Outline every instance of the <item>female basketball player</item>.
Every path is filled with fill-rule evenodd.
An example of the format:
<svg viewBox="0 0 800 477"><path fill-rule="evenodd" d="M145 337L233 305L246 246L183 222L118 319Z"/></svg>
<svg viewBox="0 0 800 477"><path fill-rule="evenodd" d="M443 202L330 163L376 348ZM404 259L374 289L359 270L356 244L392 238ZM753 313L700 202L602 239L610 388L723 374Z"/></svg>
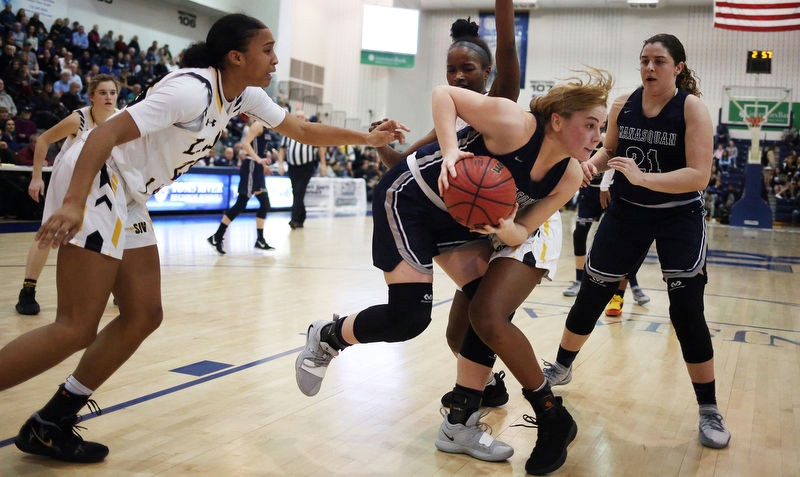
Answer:
<svg viewBox="0 0 800 477"><path fill-rule="evenodd" d="M448 51L446 76L448 84L491 96L507 98L515 102L519 96L520 70L515 43L514 14L513 2L509 0L495 0L495 14L497 37L496 62L496 76L488 93L486 87L492 68L492 57L490 48L478 34L479 26L468 20L460 19L452 24L450 35L453 41ZM448 345L457 357L468 332L474 340L474 331L469 329L468 309L470 300L478 286L479 279L466 285L464 290L456 290L451 305L446 334ZM493 407L504 405L510 399L503 380L505 372L490 374L483 396L482 405ZM379 158L390 168L423 146L436 140L435 130L431 130L402 154L387 146L378 149ZM494 353L489 352L488 357L480 357L481 365L487 365L490 370L494 361ZM448 392L440 400L445 407L450 407L452 392ZM468 125L460 118L456 127L460 130ZM373 128L382 122L375 122Z"/></svg>
<svg viewBox="0 0 800 477"><path fill-rule="evenodd" d="M251 119L248 131L242 141L242 148L248 153L248 158L243 161L240 167L240 180L237 199L234 205L225 212L217 231L206 240L221 254L226 254L222 246L225 233L230 224L239 214L245 210L247 202L251 196L255 194L260 204L259 209L256 213L256 223L257 239L253 247L264 250L273 250L274 248L267 243L263 235L265 219L270 207L269 196L266 188L264 168L272 163L271 154L268 147L269 141L269 131L259 122ZM254 150L252 146L254 142L258 151Z"/></svg>
<svg viewBox="0 0 800 477"><path fill-rule="evenodd" d="M49 145L66 138L53 164L56 164L64 151L68 150L78 137L102 123L117 111L116 104L119 86L114 76L105 74L99 74L92 78L88 85L89 106L76 110L53 127L41 134L36 142L32 178L27 191L36 203L45 191L42 175L42 170ZM20 292L16 309L20 314L35 315L39 313L40 307L35 298L36 284L49 254L49 248L40 248L34 241L28 253L23 287ZM49 200L45 200L43 222L60 204Z"/></svg>
<svg viewBox="0 0 800 477"><path fill-rule="evenodd" d="M612 82L606 73L594 71L587 83L577 82L556 87L531 103L532 114L523 111L511 100L484 96L461 88L445 86L435 88L433 98L434 121L439 142L421 148L413 159L402 162L385 174L375 192L373 203L373 263L382 270L389 288L388 304L374 306L341 319L315 321L309 326L306 346L296 360L296 380L303 394L316 395L329 363L343 348L358 343L406 341L420 334L430 323L432 300L432 263L433 259L461 287L485 275L470 306L469 319L479 337L499 355L523 386L525 395L532 403L539 422L539 438L525 469L538 472L554 470L564 462L567 444L574 438L576 427L570 415L549 390L527 338L506 318L548 272L549 263L537 263L546 240L536 231L575 193L584 177L578 162L569 156L586 160L599 140L599 128L605 119L605 104ZM497 258L486 271L491 252L486 241L473 241L475 235L454 221L433 188L447 188L447 174L455 175L454 164L458 159L476 154L494 156L510 170L517 184L520 213L500 222L499 227L485 227L479 232L496 234ZM487 373L461 373L463 346L459 361L459 384L454 391L450 413L441 427L437 447L448 452L463 452L484 460L504 460L514 452L508 445L494 440L482 430L478 408ZM461 117L472 126L456 134L456 117Z"/></svg>
<svg viewBox="0 0 800 477"><path fill-rule="evenodd" d="M272 33L261 21L238 13L220 18L211 26L206 42L193 45L183 56L184 67L166 76L131 105L92 132L85 143L76 143L61 160L75 168L51 179L65 189L62 206L42 226L36 235L41 247L61 245L58 258L58 304L56 322L25 334L0 349L0 389L6 389L50 368L80 349L87 348L78 366L46 406L27 420L14 442L22 451L69 461L96 462L108 455L106 445L84 441L74 432L78 411L89 401L89 395L131 356L144 339L158 327L162 319L158 254L154 234L148 222L144 203L155 191L171 183L207 153L231 117L244 112L282 134L312 145L349 144L384 145L395 139L403 139L402 126L392 121L368 134L319 124L301 123L277 106L261 88L268 86L277 63ZM120 314L98 333L98 324L111 290L119 302Z"/></svg>
<svg viewBox="0 0 800 477"><path fill-rule="evenodd" d="M599 315L617 287L617 282L633 269L655 240L670 301L669 312L699 404L699 434L702 445L717 448L727 447L730 437L716 404L712 342L704 317L703 293L707 278L705 266L706 240L702 192L708 184L712 162L713 132L711 120L699 94L693 74L686 65L686 54L680 41L672 35L660 34L646 40L640 55L640 71L643 87L618 98L612 107L605 148L583 165L587 180L598 172L610 168L616 171L612 197L605 219L600 223L586 265L586 273L574 305L568 315L556 361L544 370L551 385L567 384L571 379L572 362L592 331Z"/></svg>

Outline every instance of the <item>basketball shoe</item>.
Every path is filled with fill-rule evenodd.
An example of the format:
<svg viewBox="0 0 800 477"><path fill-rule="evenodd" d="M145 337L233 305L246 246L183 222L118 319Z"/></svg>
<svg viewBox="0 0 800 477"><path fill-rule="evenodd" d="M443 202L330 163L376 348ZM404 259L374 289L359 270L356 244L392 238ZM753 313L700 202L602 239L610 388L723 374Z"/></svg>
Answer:
<svg viewBox="0 0 800 477"><path fill-rule="evenodd" d="M321 385L323 379L330 361L340 353L326 343L320 340L320 334L323 327L332 322L325 320L319 320L312 323L308 328L306 346L299 354L295 362L296 380L298 386L303 394L310 396L314 396L319 392Z"/></svg>
<svg viewBox="0 0 800 477"><path fill-rule="evenodd" d="M514 451L511 446L495 439L491 436L491 426L479 420L488 414L488 411L477 411L472 413L465 424L450 424L446 410L441 407L440 412L444 419L435 442L436 448L444 452L466 454L480 460L494 462L506 460L513 455Z"/></svg>
<svg viewBox="0 0 800 477"><path fill-rule="evenodd" d="M55 422L46 420L41 417L40 411L32 415L25 423L14 440L16 447L26 453L41 455L68 462L89 463L100 462L106 457L109 451L108 447L98 443L85 441L76 430L85 428L77 425L80 420L77 413L61 417ZM88 404L92 413L99 416L102 412L95 402L86 396L68 395L61 384L56 397L65 400L69 400L72 409L79 409ZM58 397L63 393L66 397Z"/></svg>
<svg viewBox="0 0 800 477"><path fill-rule="evenodd" d="M40 311L40 306L35 298L35 294L36 290L35 287L23 287L20 291L18 299L18 302L15 307L17 312L24 315L37 315Z"/></svg>
<svg viewBox="0 0 800 477"><path fill-rule="evenodd" d="M706 404L699 407L699 440L704 446L719 449L727 447L731 437L729 430L725 426L724 421L716 405L710 405Z"/></svg>
<svg viewBox="0 0 800 477"><path fill-rule="evenodd" d="M254 247L259 249L266 250L274 250L275 248L271 246L263 239L257 239L257 240L254 245Z"/></svg>
<svg viewBox="0 0 800 477"><path fill-rule="evenodd" d="M581 283L577 281L571 281L571 285L562 292L563 296L567 296L572 297L577 296L580 289L580 287Z"/></svg>
<svg viewBox="0 0 800 477"><path fill-rule="evenodd" d="M207 238L208 243L221 255L223 255L226 253L223 249L223 238L218 238L215 234Z"/></svg>
<svg viewBox="0 0 800 477"><path fill-rule="evenodd" d="M543 365L542 371L550 386L564 385L569 383L572 378L572 366L565 367L556 361L552 363L542 359Z"/></svg>
<svg viewBox="0 0 800 477"><path fill-rule="evenodd" d="M635 303L639 305L643 305L647 303L651 300L649 296L645 294L641 287L637 286L632 286L631 289Z"/></svg>
<svg viewBox="0 0 800 477"><path fill-rule="evenodd" d="M537 427L537 439L530 456L525 465L526 472L533 475L544 475L554 471L563 465L567 457L567 447L575 438L577 434L577 425L570 414L563 405L561 397L554 397L550 391L543 396L534 396L539 393L523 390L523 395L530 401L534 408L535 417L524 414L523 418L529 425L522 424L517 426Z"/></svg>
<svg viewBox="0 0 800 477"><path fill-rule="evenodd" d="M490 407L498 407L507 403L510 398L504 383L505 372L501 371L492 375L484 388L481 406ZM453 392L451 391L442 396L441 401L442 405L446 408L450 408Z"/></svg>
<svg viewBox="0 0 800 477"><path fill-rule="evenodd" d="M624 302L623 298L616 294L615 294L607 306L605 310L605 315L611 317L616 317L621 315Z"/></svg>

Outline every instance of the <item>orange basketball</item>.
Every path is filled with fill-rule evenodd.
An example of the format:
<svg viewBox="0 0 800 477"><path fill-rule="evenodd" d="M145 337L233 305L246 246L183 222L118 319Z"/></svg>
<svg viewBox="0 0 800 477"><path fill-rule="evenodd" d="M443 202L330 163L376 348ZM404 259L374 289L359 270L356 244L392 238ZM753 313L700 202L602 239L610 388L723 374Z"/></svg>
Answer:
<svg viewBox="0 0 800 477"><path fill-rule="evenodd" d="M456 178L448 177L449 187L442 197L449 212L458 223L471 228L489 224L497 225L500 219L508 216L514 208L516 200L516 187L512 175L504 165L495 159L487 156L476 156L456 162Z"/></svg>

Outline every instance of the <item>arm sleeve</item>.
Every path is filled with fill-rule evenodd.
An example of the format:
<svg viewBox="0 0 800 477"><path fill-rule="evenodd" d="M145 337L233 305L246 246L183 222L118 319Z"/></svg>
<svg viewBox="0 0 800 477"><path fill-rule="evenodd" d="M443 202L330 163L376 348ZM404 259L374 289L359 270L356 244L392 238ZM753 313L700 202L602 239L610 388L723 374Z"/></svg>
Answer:
<svg viewBox="0 0 800 477"><path fill-rule="evenodd" d="M282 123L286 116L286 111L275 103L266 93L263 89L255 87L248 87L243 94L243 103L242 112L257 119L267 127L271 129L276 127Z"/></svg>
<svg viewBox="0 0 800 477"><path fill-rule="evenodd" d="M615 170L613 169L609 169L603 173L603 176L601 180L600 187L600 191L608 191L610 186L613 182L613 177Z"/></svg>
<svg viewBox="0 0 800 477"><path fill-rule="evenodd" d="M148 92L144 99L126 108L139 129L141 137L155 131L164 129L176 123L189 122L201 116L208 106L206 99L208 95L206 86L199 80L190 76L179 76L168 79L164 84L159 84Z"/></svg>

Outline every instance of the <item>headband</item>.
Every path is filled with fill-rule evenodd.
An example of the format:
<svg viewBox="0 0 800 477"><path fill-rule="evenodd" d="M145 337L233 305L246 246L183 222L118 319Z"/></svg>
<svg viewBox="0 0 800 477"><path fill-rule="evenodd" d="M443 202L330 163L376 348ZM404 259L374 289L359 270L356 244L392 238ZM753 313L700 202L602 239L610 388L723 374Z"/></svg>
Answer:
<svg viewBox="0 0 800 477"><path fill-rule="evenodd" d="M487 51L480 46L472 42L465 40L460 40L453 43L450 48L461 47L465 47L469 48L478 53L483 61L491 66L491 60Z"/></svg>

